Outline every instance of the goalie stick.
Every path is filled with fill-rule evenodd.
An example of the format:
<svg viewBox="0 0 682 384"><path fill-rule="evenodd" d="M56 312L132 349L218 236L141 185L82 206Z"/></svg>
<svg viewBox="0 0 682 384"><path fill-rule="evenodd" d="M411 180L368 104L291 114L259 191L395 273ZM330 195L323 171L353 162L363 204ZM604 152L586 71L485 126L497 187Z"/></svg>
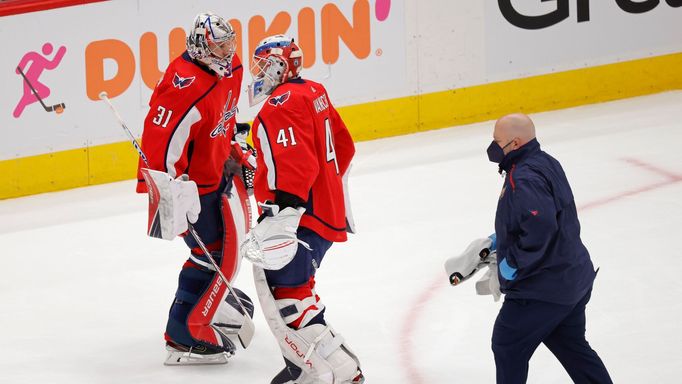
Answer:
<svg viewBox="0 0 682 384"><path fill-rule="evenodd" d="M42 99L21 69L17 66L17 70L31 90L34 96L35 96L46 112L54 112L58 114L62 113L66 107L64 103L59 103L51 106L47 106Z"/></svg>
<svg viewBox="0 0 682 384"><path fill-rule="evenodd" d="M237 334L242 345L245 349L249 345L255 332L255 326L246 309L242 303L234 289L217 264L201 238L194 228L192 223L188 222L188 228L191 235L196 241L200 248L207 258L212 266L225 283L227 288L236 301L239 305L244 316L242 326ZM145 164L149 169L149 163L137 140L127 126L109 98L106 92L102 91L99 95L100 99L106 102L111 110L118 120L120 124L131 140L134 147Z"/></svg>

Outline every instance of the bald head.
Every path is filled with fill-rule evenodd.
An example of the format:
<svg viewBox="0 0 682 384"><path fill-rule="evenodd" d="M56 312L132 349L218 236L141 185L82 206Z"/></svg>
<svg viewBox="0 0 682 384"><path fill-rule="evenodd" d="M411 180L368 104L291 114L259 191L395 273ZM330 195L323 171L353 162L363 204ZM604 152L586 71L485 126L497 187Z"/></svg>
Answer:
<svg viewBox="0 0 682 384"><path fill-rule="evenodd" d="M527 115L520 113L515 113L501 117L495 124L493 136L495 141L502 147L503 147L509 144L504 150L505 154L522 146L535 138L535 127L532 121Z"/></svg>

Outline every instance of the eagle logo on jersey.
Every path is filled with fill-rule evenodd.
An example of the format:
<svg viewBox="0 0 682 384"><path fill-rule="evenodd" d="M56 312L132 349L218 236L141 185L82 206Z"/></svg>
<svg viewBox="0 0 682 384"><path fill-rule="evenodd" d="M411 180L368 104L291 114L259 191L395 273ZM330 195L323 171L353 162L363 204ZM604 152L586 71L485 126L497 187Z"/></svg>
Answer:
<svg viewBox="0 0 682 384"><path fill-rule="evenodd" d="M289 99L290 95L290 91L287 91L287 92L279 96L273 97L268 100L269 104L276 106L282 105Z"/></svg>
<svg viewBox="0 0 682 384"><path fill-rule="evenodd" d="M173 84L175 88L181 89L185 88L189 86L194 82L195 78L195 76L186 78L181 77L176 73L175 72L173 80Z"/></svg>

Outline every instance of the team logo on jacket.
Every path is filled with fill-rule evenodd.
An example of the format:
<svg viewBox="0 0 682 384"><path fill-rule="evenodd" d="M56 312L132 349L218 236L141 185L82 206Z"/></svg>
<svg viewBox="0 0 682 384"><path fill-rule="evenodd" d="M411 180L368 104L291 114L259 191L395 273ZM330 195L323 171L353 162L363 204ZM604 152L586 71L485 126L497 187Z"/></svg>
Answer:
<svg viewBox="0 0 682 384"><path fill-rule="evenodd" d="M189 86L194 82L195 78L195 76L186 78L181 77L176 73L174 74L173 83L174 87L181 89L185 88Z"/></svg>
<svg viewBox="0 0 682 384"><path fill-rule="evenodd" d="M270 98L268 102L272 105L275 106L283 105L289 98L290 96L290 91L287 91L287 92L279 96L274 97Z"/></svg>

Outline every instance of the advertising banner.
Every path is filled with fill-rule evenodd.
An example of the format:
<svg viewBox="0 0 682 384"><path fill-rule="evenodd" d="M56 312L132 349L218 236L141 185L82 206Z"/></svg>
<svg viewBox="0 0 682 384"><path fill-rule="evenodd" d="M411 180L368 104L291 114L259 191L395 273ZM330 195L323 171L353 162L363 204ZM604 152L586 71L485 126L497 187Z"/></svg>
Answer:
<svg viewBox="0 0 682 384"><path fill-rule="evenodd" d="M487 78L491 81L498 81L581 68L678 52L682 51L682 0L555 0L551 1L535 0L497 0L484 2L486 7L485 49Z"/></svg>
<svg viewBox="0 0 682 384"><path fill-rule="evenodd" d="M45 0L48 9L26 13L0 12L0 37L4 43L0 72L0 135L0 172L8 177L0 187L0 199L133 178L137 156L106 104L97 98L105 90L133 133L140 137L149 99L168 62L184 52L186 32L198 12L213 11L229 20L238 34L237 52L245 68L237 118L241 122L252 120L258 109L249 107L245 91L251 79L249 69L251 52L263 37L283 33L295 38L304 52L303 77L324 83L356 141L372 139L494 119L503 114L520 111L531 113L682 88L682 0L434 0L422 1L386 0L264 0L253 2L202 0L88 0L76 6L72 0Z"/></svg>
<svg viewBox="0 0 682 384"><path fill-rule="evenodd" d="M0 129L4 139L0 141L0 160L5 160L123 141L126 137L98 95L105 90L134 133L139 135L152 91L169 61L184 52L186 32L197 13L210 10L229 19L238 33L238 53L245 67L243 91L251 80L248 70L250 54L261 39L272 34L285 33L296 39L304 52L304 76L324 83L329 89L332 102L340 106L384 99L409 92L406 79L404 3L393 0L318 1L268 0L244 3L201 0L117 0L2 17L0 21L0 36L5 43L0 73L4 89L0 96ZM249 108L245 92L239 103L240 121L249 121L258 110Z"/></svg>

